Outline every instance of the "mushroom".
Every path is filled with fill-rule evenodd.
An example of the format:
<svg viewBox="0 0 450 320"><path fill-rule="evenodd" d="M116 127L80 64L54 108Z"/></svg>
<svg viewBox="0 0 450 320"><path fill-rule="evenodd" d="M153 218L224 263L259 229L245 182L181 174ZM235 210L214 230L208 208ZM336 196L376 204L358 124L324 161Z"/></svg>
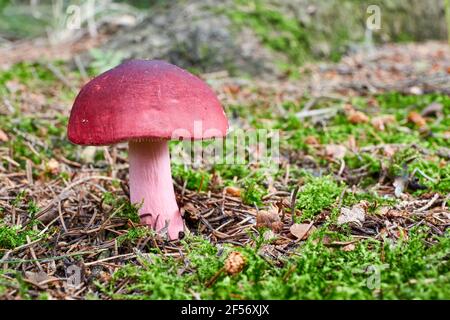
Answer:
<svg viewBox="0 0 450 320"><path fill-rule="evenodd" d="M94 78L83 87L76 98L71 111L68 127L68 138L72 143L82 145L109 145L127 141L129 146L129 173L130 199L133 204L141 204L139 211L141 223L150 226L158 231L166 227L170 239L177 239L184 226L176 200L172 181L168 141L175 139L195 140L222 137L226 135L228 127L228 121L221 105L214 93L205 82L181 68L163 61L153 60L130 60Z"/></svg>

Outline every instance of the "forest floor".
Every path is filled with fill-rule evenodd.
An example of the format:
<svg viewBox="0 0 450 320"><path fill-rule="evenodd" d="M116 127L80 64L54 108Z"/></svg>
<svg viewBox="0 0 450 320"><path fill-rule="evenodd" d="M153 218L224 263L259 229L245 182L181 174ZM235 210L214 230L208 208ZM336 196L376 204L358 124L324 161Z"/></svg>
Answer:
<svg viewBox="0 0 450 320"><path fill-rule="evenodd" d="M273 163L255 163L235 165L201 164L194 167L173 163L172 169L177 199L187 226L183 240L171 241L139 224L136 207L129 203L127 179L127 144L97 148L76 146L67 141L66 130L70 108L79 89L98 69L74 70L72 64L55 60L17 61L0 72L0 299L450 299L450 142L450 54L446 43L424 43L387 45L345 57L337 64L310 64L299 69L300 78L266 82L255 79L236 79L222 72L202 75L216 91L226 110L232 129L267 129L280 134L280 162L274 170ZM224 264L235 250L244 258L234 274Z"/></svg>

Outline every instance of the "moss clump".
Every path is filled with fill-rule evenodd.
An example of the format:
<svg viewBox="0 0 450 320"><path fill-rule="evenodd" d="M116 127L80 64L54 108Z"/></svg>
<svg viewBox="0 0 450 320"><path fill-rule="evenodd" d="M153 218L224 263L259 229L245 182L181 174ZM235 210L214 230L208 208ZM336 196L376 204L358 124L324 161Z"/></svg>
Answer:
<svg viewBox="0 0 450 320"><path fill-rule="evenodd" d="M136 223L140 222L139 221L139 216L138 212L139 208L139 204L131 204L128 199L114 196L111 192L106 192L103 196L103 202L108 205L112 205L111 213L114 213L116 217L126 218Z"/></svg>
<svg viewBox="0 0 450 320"><path fill-rule="evenodd" d="M13 249L26 243L27 241L27 235L32 240L34 239L37 233L33 230L29 230L23 229L19 226L9 226L0 219L0 249Z"/></svg>
<svg viewBox="0 0 450 320"><path fill-rule="evenodd" d="M302 211L302 219L306 219L310 218L326 209L330 209L342 191L343 186L338 184L332 177L324 176L326 177L314 177L308 176L305 185L299 190L297 198L296 207Z"/></svg>
<svg viewBox="0 0 450 320"><path fill-rule="evenodd" d="M127 232L117 237L117 241L118 245L122 245L126 243L132 244L132 245L136 244L139 240L149 236L153 234L152 230L145 226L140 226L138 227L133 227L127 230Z"/></svg>
<svg viewBox="0 0 450 320"><path fill-rule="evenodd" d="M281 267L275 267L260 255L260 248L246 246L239 250L246 258L246 264L242 272L233 276L221 274L210 287L204 286L220 269L232 247L227 245L221 250L203 238L197 237L189 237L183 241L186 247L186 255L178 259L162 255L152 254L139 258L139 265L131 263L119 269L108 283L98 285L104 294L113 298L132 299L190 299L197 297L204 299L448 299L450 295L450 266L446 261L450 253L450 239L447 234L441 237L429 237L427 228L414 228L409 231L409 239L393 243L368 239L357 242L353 251L346 251L323 245L321 240L325 233L321 229L291 256L284 259ZM123 283L124 279L129 280L119 294L115 294L117 283ZM328 230L327 237L334 237ZM342 236L335 234L341 240Z"/></svg>

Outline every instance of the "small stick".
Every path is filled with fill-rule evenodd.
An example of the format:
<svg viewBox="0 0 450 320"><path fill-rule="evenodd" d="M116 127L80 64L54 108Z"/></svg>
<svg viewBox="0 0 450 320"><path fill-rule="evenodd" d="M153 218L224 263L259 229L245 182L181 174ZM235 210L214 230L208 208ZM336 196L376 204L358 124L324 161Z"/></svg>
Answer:
<svg viewBox="0 0 450 320"><path fill-rule="evenodd" d="M26 161L26 172L27 180L30 186L34 184L32 172L32 164L30 160L28 158Z"/></svg>
<svg viewBox="0 0 450 320"><path fill-rule="evenodd" d="M292 225L294 224L295 210L296 200L297 194L299 190L299 185L297 185L293 191L292 193L291 200L291 213L292 217L291 224ZM283 216L282 218L284 218Z"/></svg>
<svg viewBox="0 0 450 320"><path fill-rule="evenodd" d="M67 228L65 224L62 211L61 206L61 202L58 202L58 210L59 218L61 222L61 226L62 225L65 232L66 233L68 232Z"/></svg>
<svg viewBox="0 0 450 320"><path fill-rule="evenodd" d="M430 208L439 197L439 195L437 192L430 201L424 206L414 211L414 214L419 214L426 210Z"/></svg>
<svg viewBox="0 0 450 320"><path fill-rule="evenodd" d="M225 267L222 267L222 268L218 270L214 276L209 280L208 281L208 282L204 285L208 288L214 284L217 280L220 275L225 271Z"/></svg>
<svg viewBox="0 0 450 320"><path fill-rule="evenodd" d="M136 257L136 254L134 253L129 253L127 254L118 255L111 257L110 257L95 261L86 263L83 265L88 266L94 265L108 261L113 260L120 258L127 258Z"/></svg>
<svg viewBox="0 0 450 320"><path fill-rule="evenodd" d="M33 259L34 259L36 264L41 272L43 272L43 270L42 266L39 262L36 255L34 250L32 246L30 244L29 250ZM27 234L26 237L27 243L31 243L31 240L29 236Z"/></svg>

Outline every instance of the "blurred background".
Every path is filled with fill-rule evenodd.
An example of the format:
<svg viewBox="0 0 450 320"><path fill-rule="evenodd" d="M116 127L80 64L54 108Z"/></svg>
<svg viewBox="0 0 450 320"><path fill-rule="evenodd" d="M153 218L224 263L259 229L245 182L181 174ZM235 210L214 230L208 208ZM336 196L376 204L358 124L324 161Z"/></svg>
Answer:
<svg viewBox="0 0 450 320"><path fill-rule="evenodd" d="M450 26L450 0L180 0L176 1L50 0L0 0L0 299L450 299L450 80L450 50L446 25ZM267 145L279 147L280 164L271 160L222 165L203 159L192 164L172 161L172 175L178 202L189 232L183 242L169 243L140 224L137 208L129 201L127 143L104 147L74 145L66 139L69 113L80 88L92 78L129 58L163 59L195 73L208 83L217 95L229 119L230 128L225 150L233 152L239 132L267 132ZM235 276L219 275L230 250L244 253L248 266ZM253 159L263 158L259 142L245 135L236 145ZM84 272L78 287L66 286L76 265ZM366 273L372 266L377 273ZM373 275L380 277L374 286Z"/></svg>
<svg viewBox="0 0 450 320"><path fill-rule="evenodd" d="M403 42L442 39L447 37L444 0L265 0L177 0L136 0L132 1L94 0L0 0L0 66L4 67L22 61L66 59L73 59L78 67L87 68L94 66L96 71L103 71L128 58L164 59L197 73L224 71L232 75L239 74L273 76L287 75L296 77L299 67L310 61L321 60L339 61L343 55L360 50L370 50L374 45L389 42ZM379 21L372 15L378 14Z"/></svg>

